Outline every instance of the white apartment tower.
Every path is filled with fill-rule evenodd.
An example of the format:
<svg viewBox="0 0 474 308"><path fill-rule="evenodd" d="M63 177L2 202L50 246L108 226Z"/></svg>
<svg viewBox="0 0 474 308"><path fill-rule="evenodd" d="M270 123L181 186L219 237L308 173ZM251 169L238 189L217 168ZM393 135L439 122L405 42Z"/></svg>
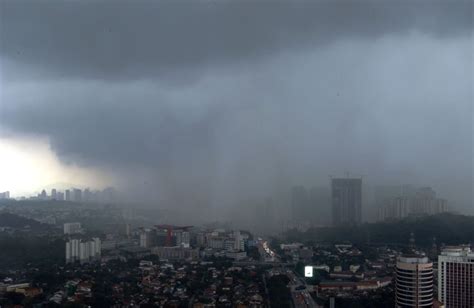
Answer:
<svg viewBox="0 0 474 308"><path fill-rule="evenodd" d="M242 251L245 250L244 243L244 242L241 235L240 231L235 231L233 232L234 242L234 250Z"/></svg>
<svg viewBox="0 0 474 308"><path fill-rule="evenodd" d="M64 223L63 227L64 233L64 234L68 234L67 235L80 233L82 231L81 224L82 223L76 222L73 222L69 223Z"/></svg>
<svg viewBox="0 0 474 308"><path fill-rule="evenodd" d="M93 238L87 241L83 241L78 239L72 239L66 242L66 263L71 263L76 261L80 261L81 263L85 263L100 259L101 255L101 242L99 238Z"/></svg>
<svg viewBox="0 0 474 308"><path fill-rule="evenodd" d="M461 246L457 247L445 247L438 258L438 300L444 304L446 308L469 307L474 307L474 254L468 246Z"/></svg>

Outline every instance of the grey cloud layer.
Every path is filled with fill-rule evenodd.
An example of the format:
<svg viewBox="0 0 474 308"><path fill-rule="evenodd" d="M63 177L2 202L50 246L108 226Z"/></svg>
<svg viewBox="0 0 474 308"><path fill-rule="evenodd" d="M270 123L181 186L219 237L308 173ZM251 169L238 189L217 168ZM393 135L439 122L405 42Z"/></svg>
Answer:
<svg viewBox="0 0 474 308"><path fill-rule="evenodd" d="M1 40L0 51L3 57L15 65L22 64L28 67L27 72L20 77L31 76L31 66L40 71L43 77L50 75L59 78L74 76L90 78L129 79L151 76L177 74L177 70L185 70L210 63L218 65L264 57L283 49L291 49L297 46L314 46L349 37L368 39L394 33L405 33L412 30L419 31L438 37L469 35L472 28L472 2L467 0L443 1L313 1L90 1L1 1ZM4 68L6 77L20 74L7 63Z"/></svg>
<svg viewBox="0 0 474 308"><path fill-rule="evenodd" d="M50 136L52 148L62 160L114 171L120 183L142 188L164 200L174 200L174 204L229 204L248 195L263 195L286 189L293 184L327 182L327 175L347 171L364 174L373 182L410 182L433 185L464 208L472 207L472 40L472 5L470 1L438 2L339 2L335 4L300 2L285 4L281 2L160 3L147 5L128 2L69 2L59 5L53 2L3 2L2 7L1 53L3 82L0 113L1 125L15 132Z"/></svg>

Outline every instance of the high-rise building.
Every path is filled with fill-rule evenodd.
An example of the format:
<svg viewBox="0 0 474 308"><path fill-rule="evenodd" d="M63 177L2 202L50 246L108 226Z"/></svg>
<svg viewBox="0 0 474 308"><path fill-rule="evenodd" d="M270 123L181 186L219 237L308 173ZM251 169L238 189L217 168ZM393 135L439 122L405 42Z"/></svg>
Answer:
<svg viewBox="0 0 474 308"><path fill-rule="evenodd" d="M334 225L353 225L360 224L362 220L361 214L362 200L362 178L334 178L332 181L332 194L331 192L332 200L333 222Z"/></svg>
<svg viewBox="0 0 474 308"><path fill-rule="evenodd" d="M83 192L83 198L82 198L84 202L89 202L93 201L92 198L92 193L89 188L86 188Z"/></svg>
<svg viewBox="0 0 474 308"><path fill-rule="evenodd" d="M51 199L53 200L57 200L57 193L56 189L53 188L51 191Z"/></svg>
<svg viewBox="0 0 474 308"><path fill-rule="evenodd" d="M408 195L384 199L379 211L379 220L396 219L401 219L410 216L432 215L447 212L448 210L447 201L444 199L436 198L436 194L435 191L428 187L424 187L413 193Z"/></svg>
<svg viewBox="0 0 474 308"><path fill-rule="evenodd" d="M74 262L75 261L79 259L79 246L80 240L78 239L72 239L67 242L66 243L66 249L65 253L66 257L66 263Z"/></svg>
<svg viewBox="0 0 474 308"><path fill-rule="evenodd" d="M432 307L433 303L433 263L429 262L428 257L417 255L406 255L398 258L396 266L396 288L395 292L396 308L406 308L411 307L415 308L422 307Z"/></svg>
<svg viewBox="0 0 474 308"><path fill-rule="evenodd" d="M154 239L155 242L154 243L155 246L161 246L172 245L172 243L170 243L170 238L169 238L167 230L157 229L159 230L155 230Z"/></svg>
<svg viewBox="0 0 474 308"><path fill-rule="evenodd" d="M71 223L64 223L63 227L64 233L69 235L72 234L76 234L82 232L81 223L77 222L73 222Z"/></svg>
<svg viewBox="0 0 474 308"><path fill-rule="evenodd" d="M190 246L190 233L187 231L181 230L177 230L175 234L176 241L176 245L179 246L187 248L191 247Z"/></svg>
<svg viewBox="0 0 474 308"><path fill-rule="evenodd" d="M140 246L144 248L148 248L152 247L156 245L156 230L154 229L145 229L141 231L140 236Z"/></svg>
<svg viewBox="0 0 474 308"><path fill-rule="evenodd" d="M125 235L128 237L126 238L131 238L132 231L131 226L128 222L125 226Z"/></svg>
<svg viewBox="0 0 474 308"><path fill-rule="evenodd" d="M91 240L85 241L77 239L72 239L66 242L66 263L72 263L70 262L80 261L81 263L85 263L100 259L101 255L101 240L98 238L92 238Z"/></svg>
<svg viewBox="0 0 474 308"><path fill-rule="evenodd" d="M412 215L431 215L441 213L447 211L447 201L443 199L436 198L436 192L432 188L428 187L423 187L418 190L415 196L412 201L411 209Z"/></svg>
<svg viewBox="0 0 474 308"><path fill-rule="evenodd" d="M196 235L196 245L201 248L206 246L207 244L206 237L206 233L202 232L198 232Z"/></svg>
<svg viewBox="0 0 474 308"><path fill-rule="evenodd" d="M64 193L59 191L58 191L56 196L58 201L63 201L64 199Z"/></svg>
<svg viewBox="0 0 474 308"><path fill-rule="evenodd" d="M68 201L72 201L72 197L71 192L68 188L66 191L65 189L65 200Z"/></svg>
<svg viewBox="0 0 474 308"><path fill-rule="evenodd" d="M39 197L40 197L41 200L47 200L47 194L45 190L43 189Z"/></svg>
<svg viewBox="0 0 474 308"><path fill-rule="evenodd" d="M379 210L379 220L383 221L389 219L401 219L410 216L410 199L406 197L396 197L389 199L385 200L384 204Z"/></svg>
<svg viewBox="0 0 474 308"><path fill-rule="evenodd" d="M80 189L73 189L73 194L72 198L74 202L82 202L82 190Z"/></svg>
<svg viewBox="0 0 474 308"><path fill-rule="evenodd" d="M443 249L440 256L438 256L438 300L444 304L446 308L469 307L474 307L474 252L471 251L470 247L464 246L458 247L447 247Z"/></svg>
<svg viewBox="0 0 474 308"><path fill-rule="evenodd" d="M386 219L384 217L386 212L385 207L390 204L392 199L405 199L410 198L414 196L416 191L416 187L412 185L406 184L401 185L378 185L373 188L373 201L369 201L369 207L366 212L368 216L372 218L372 222L377 220L382 221ZM369 195L367 200L371 200Z"/></svg>
<svg viewBox="0 0 474 308"><path fill-rule="evenodd" d="M240 251L244 251L245 249L244 245L244 241L242 237L241 232L237 230L236 229L233 233L234 241L233 249L236 250Z"/></svg>
<svg viewBox="0 0 474 308"><path fill-rule="evenodd" d="M5 192L0 193L0 199L9 199L10 197L10 193L9 191L5 191Z"/></svg>

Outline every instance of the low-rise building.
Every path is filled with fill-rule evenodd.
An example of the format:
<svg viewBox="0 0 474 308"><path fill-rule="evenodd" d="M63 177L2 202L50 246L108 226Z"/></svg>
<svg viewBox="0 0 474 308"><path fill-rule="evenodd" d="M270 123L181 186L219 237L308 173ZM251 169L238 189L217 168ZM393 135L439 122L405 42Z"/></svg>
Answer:
<svg viewBox="0 0 474 308"><path fill-rule="evenodd" d="M152 253L158 255L160 259L176 260L185 259L192 259L194 260L199 258L199 250L197 249L181 247L182 246L175 246L173 247L156 247L152 248Z"/></svg>

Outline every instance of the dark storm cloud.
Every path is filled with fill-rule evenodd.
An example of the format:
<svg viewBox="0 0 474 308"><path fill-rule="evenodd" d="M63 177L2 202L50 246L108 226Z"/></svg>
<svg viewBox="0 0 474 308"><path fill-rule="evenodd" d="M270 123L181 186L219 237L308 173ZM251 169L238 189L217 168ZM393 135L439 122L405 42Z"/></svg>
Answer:
<svg viewBox="0 0 474 308"><path fill-rule="evenodd" d="M472 29L472 2L467 0L442 1L295 1L56 1L1 1L1 53L4 60L12 61L11 65L26 65L29 69L21 77L31 76L31 66L40 72L43 78L49 75L59 78L75 76L88 78L129 79L163 75L169 80L171 74L183 79L194 66L212 64L218 65L264 57L283 49L291 49L302 45L311 46L328 43L336 39L351 37L368 39L394 33L404 33L412 30L424 32L437 37L467 35ZM6 62L3 69L7 78L21 73ZM185 70L186 74L179 74L179 70Z"/></svg>
<svg viewBox="0 0 474 308"><path fill-rule="evenodd" d="M0 51L2 82L0 125L16 133L35 134L49 137L53 149L63 161L115 172L118 183L132 187L143 196L148 194L179 206L211 204L224 206L252 195L260 196L283 190L294 184L327 183L327 175L347 171L366 175L373 183L408 182L433 186L465 208L472 207L472 70L472 1L435 2L427 1L275 2L102 2L2 1L1 6L1 41Z"/></svg>

